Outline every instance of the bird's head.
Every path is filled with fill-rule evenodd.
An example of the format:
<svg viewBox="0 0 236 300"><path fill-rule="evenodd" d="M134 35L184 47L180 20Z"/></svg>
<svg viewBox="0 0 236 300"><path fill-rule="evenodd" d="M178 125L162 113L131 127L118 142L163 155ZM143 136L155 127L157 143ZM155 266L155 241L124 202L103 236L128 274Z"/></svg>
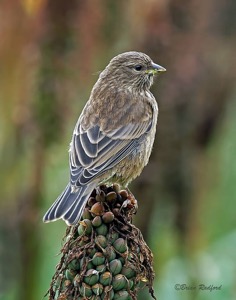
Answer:
<svg viewBox="0 0 236 300"><path fill-rule="evenodd" d="M112 59L104 71L104 75L111 80L116 82L126 88L131 88L137 90L145 90L150 88L153 83L153 77L158 74L167 70L165 68L153 62L149 56L145 54L140 52L130 51L131 52L126 52L118 55Z"/></svg>

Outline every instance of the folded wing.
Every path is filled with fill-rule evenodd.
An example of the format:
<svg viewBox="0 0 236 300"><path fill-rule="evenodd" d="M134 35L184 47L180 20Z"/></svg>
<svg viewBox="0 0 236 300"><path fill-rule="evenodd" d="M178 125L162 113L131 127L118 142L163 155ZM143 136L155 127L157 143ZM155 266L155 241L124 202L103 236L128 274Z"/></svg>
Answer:
<svg viewBox="0 0 236 300"><path fill-rule="evenodd" d="M113 167L130 154L134 152L150 130L153 122L149 119L139 123L130 123L123 126L119 126L115 129L106 132L102 131L99 125L94 125L85 131L79 121L74 132L71 144L70 151L71 182L72 185L81 186L89 183Z"/></svg>

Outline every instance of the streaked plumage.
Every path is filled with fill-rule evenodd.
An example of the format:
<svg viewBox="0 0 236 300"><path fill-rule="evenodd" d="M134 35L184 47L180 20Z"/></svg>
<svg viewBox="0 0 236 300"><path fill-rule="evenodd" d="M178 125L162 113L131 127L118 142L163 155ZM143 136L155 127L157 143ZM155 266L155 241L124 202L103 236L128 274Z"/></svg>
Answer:
<svg viewBox="0 0 236 300"><path fill-rule="evenodd" d="M62 218L69 225L76 224L81 217L85 205L93 189L101 183L116 182L126 187L129 183L140 174L143 168L148 162L154 140L155 135L158 111L156 100L149 90L153 82L153 76L158 72L165 71L164 67L154 64L146 54L132 51L124 53L114 57L102 73L93 88L90 97L83 110L74 129L69 151L70 171L70 183L44 216L44 222L52 221Z"/></svg>

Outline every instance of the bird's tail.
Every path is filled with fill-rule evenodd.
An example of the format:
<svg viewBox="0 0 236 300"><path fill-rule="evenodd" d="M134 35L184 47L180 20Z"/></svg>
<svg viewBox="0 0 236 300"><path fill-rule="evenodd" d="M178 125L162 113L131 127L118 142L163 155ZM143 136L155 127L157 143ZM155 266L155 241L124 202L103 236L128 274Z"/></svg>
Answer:
<svg viewBox="0 0 236 300"><path fill-rule="evenodd" d="M89 197L96 185L97 184L86 186L80 186L76 191L72 191L70 182L62 193L53 204L44 216L43 221L48 222L55 221L62 218L68 225L75 225L79 221L81 217L86 203Z"/></svg>

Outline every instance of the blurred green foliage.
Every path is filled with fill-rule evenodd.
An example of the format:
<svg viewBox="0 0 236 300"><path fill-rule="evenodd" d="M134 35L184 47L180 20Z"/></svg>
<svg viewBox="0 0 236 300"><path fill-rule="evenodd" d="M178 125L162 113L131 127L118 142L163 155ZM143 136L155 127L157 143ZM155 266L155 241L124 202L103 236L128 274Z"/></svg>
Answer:
<svg viewBox="0 0 236 300"><path fill-rule="evenodd" d="M219 300L236 298L235 284L236 280L236 225L235 210L236 188L236 138L235 116L236 112L235 69L235 53L236 31L235 20L236 2L231 0L183 1L164 1L140 0L132 1L87 0L58 1L38 0L3 0L0 4L0 158L0 300L23 300L41 299L47 290L56 265L66 225L60 221L50 224L42 224L42 215L68 183L68 147L74 125L96 79L97 75L114 55L129 50L143 51L151 56L154 61L166 67L168 72L154 85L152 90L158 100L160 111L155 145L150 162L140 177L130 187L139 201L139 211L134 221L141 229L155 256L155 269L157 274L155 288L158 299ZM199 284L222 286L218 291L203 291L198 289ZM196 291L175 289L175 284L185 284L189 287L196 287ZM142 294L139 299L150 299L147 294Z"/></svg>

